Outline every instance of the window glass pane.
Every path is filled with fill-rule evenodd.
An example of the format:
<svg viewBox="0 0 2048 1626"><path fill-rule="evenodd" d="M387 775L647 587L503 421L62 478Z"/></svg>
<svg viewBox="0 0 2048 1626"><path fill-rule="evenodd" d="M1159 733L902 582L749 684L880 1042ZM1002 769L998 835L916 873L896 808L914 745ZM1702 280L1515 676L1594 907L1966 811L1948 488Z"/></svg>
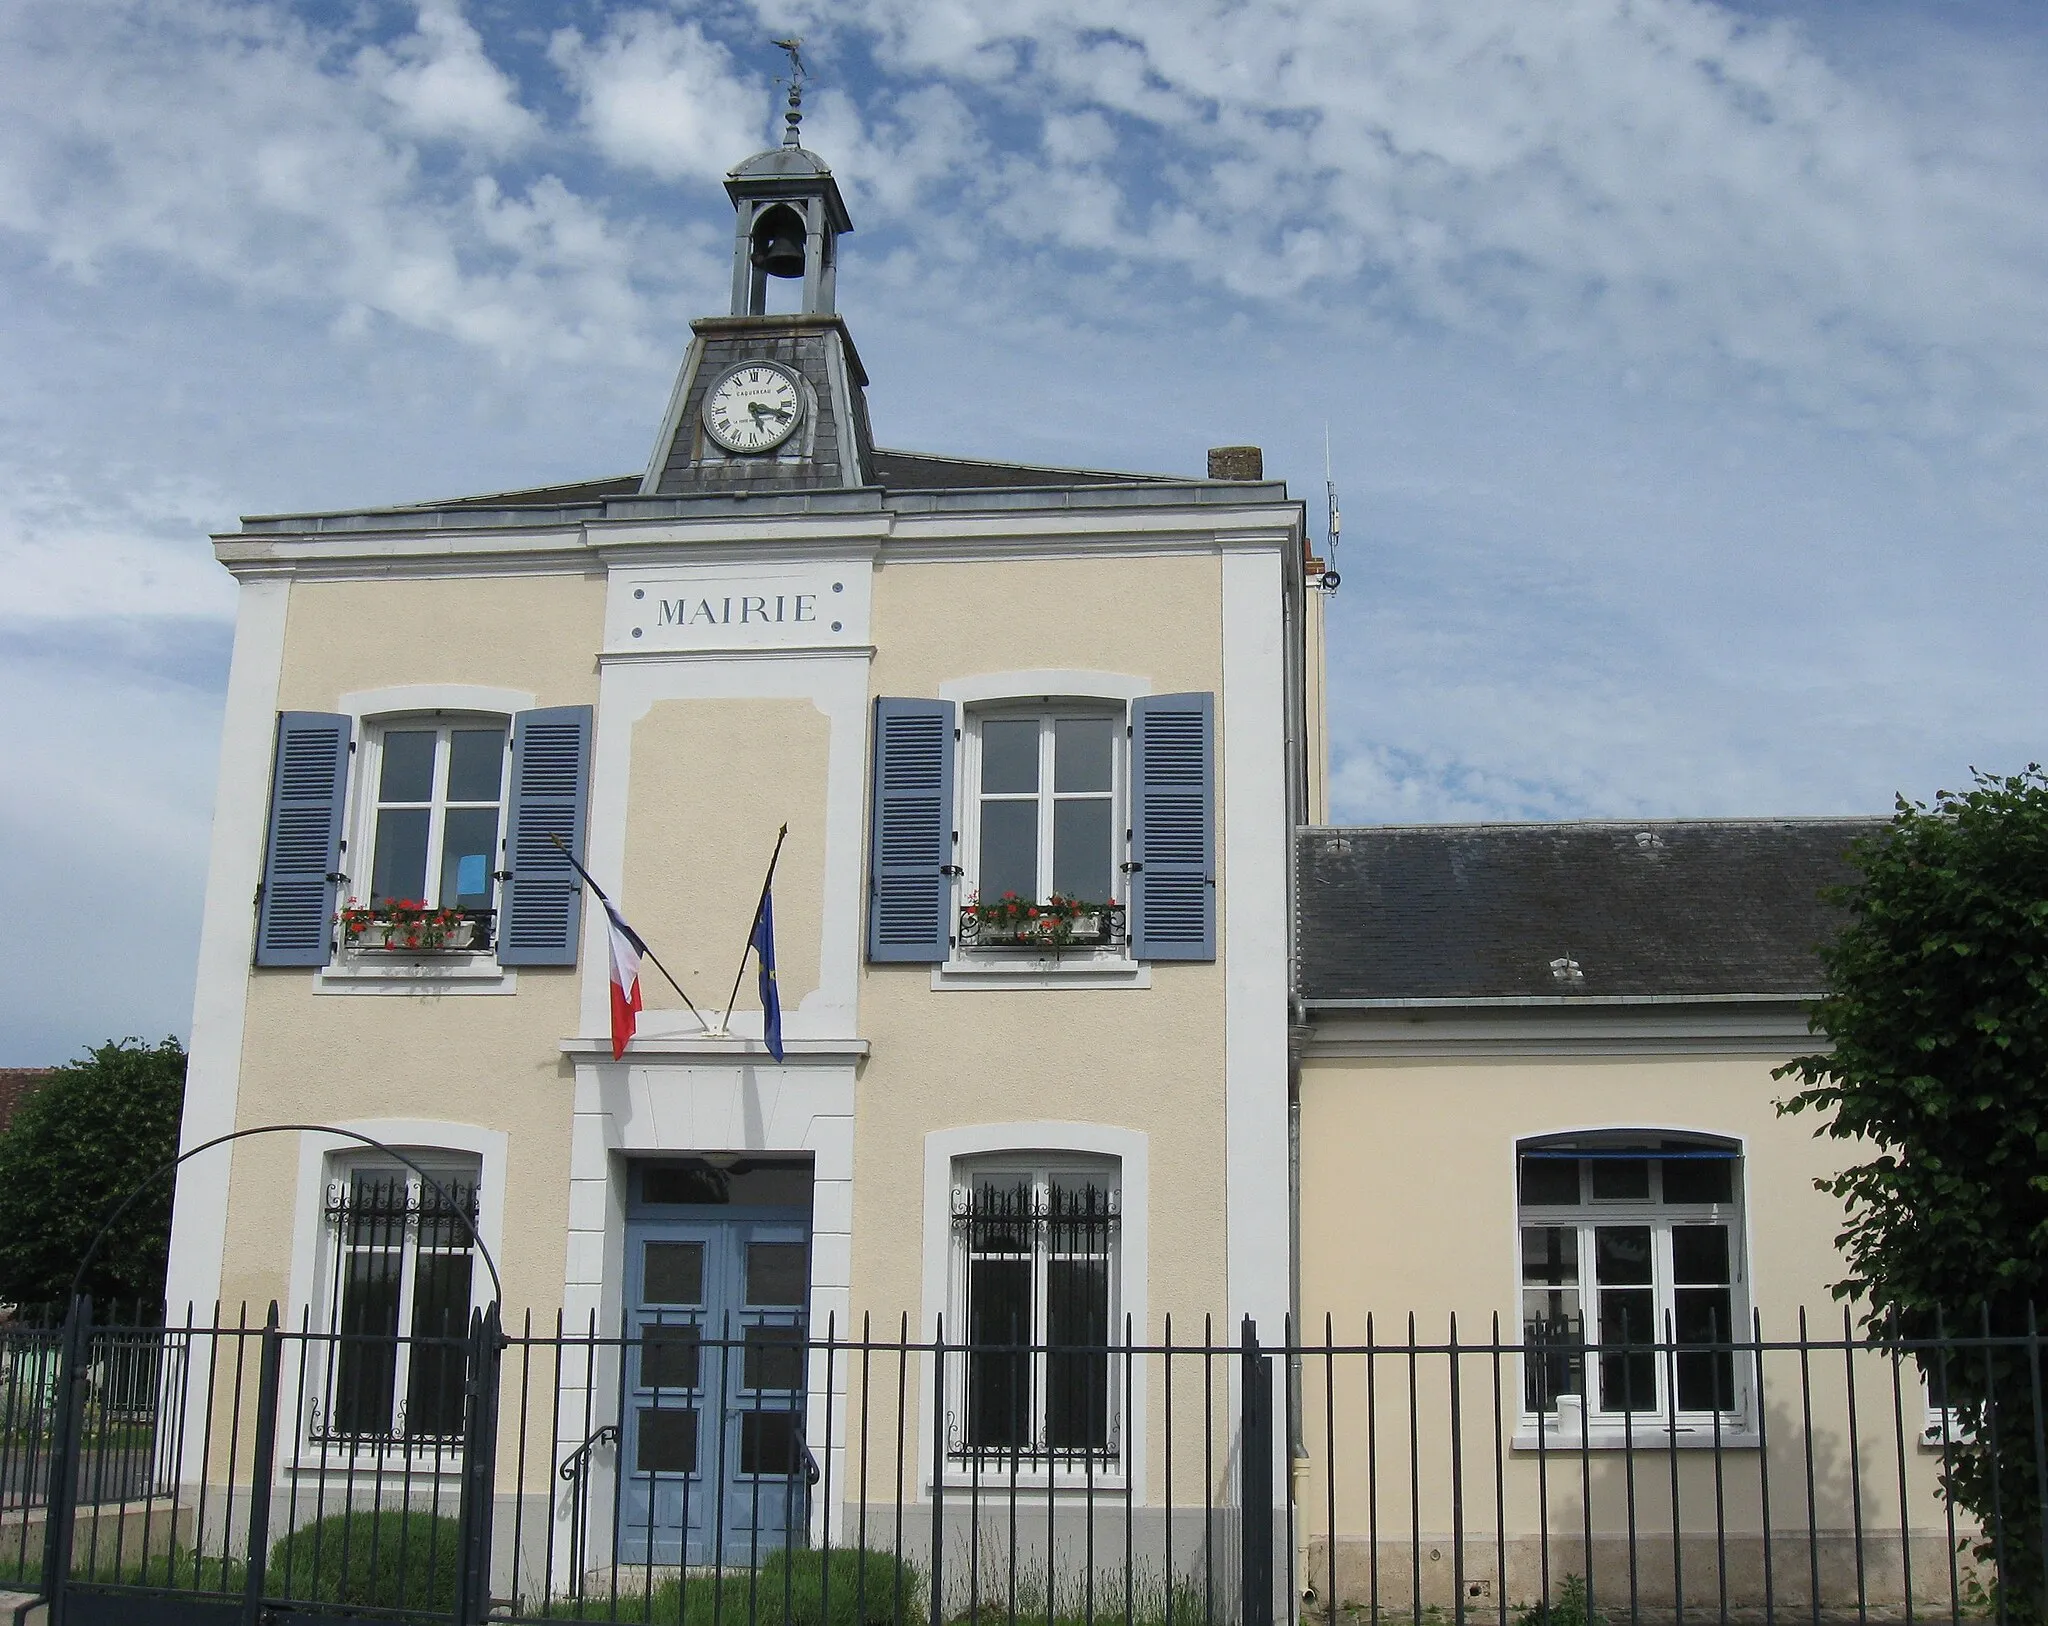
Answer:
<svg viewBox="0 0 2048 1626"><path fill-rule="evenodd" d="M1724 1203L1732 1201L1734 1158L1714 1158L1661 1159L1664 1200L1668 1203Z"/></svg>
<svg viewBox="0 0 2048 1626"><path fill-rule="evenodd" d="M424 802L432 800L434 762L437 734L434 730L388 732L383 736L379 794L379 801Z"/></svg>
<svg viewBox="0 0 2048 1626"><path fill-rule="evenodd" d="M1684 1284L1722 1284L1732 1280L1728 1227L1718 1225L1677 1225L1672 1230L1674 1282Z"/></svg>
<svg viewBox="0 0 2048 1626"><path fill-rule="evenodd" d="M1529 1226L1522 1229L1522 1268L1524 1285L1575 1285L1578 1281L1578 1231L1568 1226Z"/></svg>
<svg viewBox="0 0 2048 1626"><path fill-rule="evenodd" d="M1600 1286L1648 1284L1652 1281L1652 1264L1651 1229L1647 1226L1599 1226L1595 1231L1596 1276Z"/></svg>
<svg viewBox="0 0 2048 1626"><path fill-rule="evenodd" d="M750 1243L747 1247L745 1303L751 1306L797 1306L804 1304L806 1289L806 1246L801 1243Z"/></svg>
<svg viewBox="0 0 2048 1626"><path fill-rule="evenodd" d="M746 1330L742 1377L743 1386L752 1390L793 1391L801 1387L803 1331L794 1327L750 1327Z"/></svg>
<svg viewBox="0 0 2048 1626"><path fill-rule="evenodd" d="M1649 1345L1655 1337L1656 1318L1653 1293L1649 1288L1602 1291L1599 1296L1599 1342L1610 1349L1600 1357L1602 1409L1639 1411L1656 1410L1656 1355L1651 1349L1624 1352L1611 1346Z"/></svg>
<svg viewBox="0 0 2048 1626"><path fill-rule="evenodd" d="M415 1339L460 1340L467 1336L470 1313L471 1261L468 1252L424 1252L415 1256L415 1268L412 1334Z"/></svg>
<svg viewBox="0 0 2048 1626"><path fill-rule="evenodd" d="M1058 801L1054 809L1054 848L1052 890L1064 896L1091 902L1106 902L1111 896L1111 805L1108 798Z"/></svg>
<svg viewBox="0 0 2048 1626"><path fill-rule="evenodd" d="M412 1438L453 1438L462 1431L470 1286L470 1257L464 1254L426 1254L417 1258L414 1291L413 1340L410 1351L405 1433Z"/></svg>
<svg viewBox="0 0 2048 1626"><path fill-rule="evenodd" d="M990 719L981 726L981 790L985 793L1035 793L1039 787L1039 721L1033 719Z"/></svg>
<svg viewBox="0 0 2048 1626"><path fill-rule="evenodd" d="M807 1159L763 1159L744 1159L722 1169L701 1158L644 1164L641 1171L641 1201L652 1204L689 1204L811 1207L811 1162Z"/></svg>
<svg viewBox="0 0 2048 1626"><path fill-rule="evenodd" d="M485 909L490 904L492 872L497 851L497 808L451 808L445 815L444 839L438 902L443 906Z"/></svg>
<svg viewBox="0 0 2048 1626"><path fill-rule="evenodd" d="M419 900L425 896L427 847L430 812L427 808L381 810L378 815L371 892L372 901L381 902L398 899Z"/></svg>
<svg viewBox="0 0 2048 1626"><path fill-rule="evenodd" d="M452 802L497 802L499 798L506 753L505 736L503 729L479 730L458 729L452 732L447 799Z"/></svg>
<svg viewBox="0 0 2048 1626"><path fill-rule="evenodd" d="M1109 1355L1104 1347L1109 1334L1107 1261L1098 1260L1054 1260L1046 1266L1048 1352L1046 1366L1047 1442L1052 1448L1098 1450L1108 1445Z"/></svg>
<svg viewBox="0 0 2048 1626"><path fill-rule="evenodd" d="M1725 1352L1678 1353L1675 1358L1678 1407L1682 1410L1728 1410L1734 1406L1734 1352ZM1720 1343L1730 1340L1733 1315L1731 1290L1724 1288L1680 1288L1675 1291L1674 1328L1678 1343Z"/></svg>
<svg viewBox="0 0 2048 1626"><path fill-rule="evenodd" d="M695 1326L648 1326L643 1329L640 1385L646 1388L695 1389L701 1382L701 1329Z"/></svg>
<svg viewBox="0 0 2048 1626"><path fill-rule="evenodd" d="M348 1253L345 1260L331 1404L332 1431L342 1435L386 1435L392 1427L395 1389L399 1295L398 1255L380 1251Z"/></svg>
<svg viewBox="0 0 2048 1626"><path fill-rule="evenodd" d="M1575 1159L1526 1156L1520 1160L1520 1201L1526 1205L1574 1205L1580 1201L1579 1162Z"/></svg>
<svg viewBox="0 0 2048 1626"><path fill-rule="evenodd" d="M1649 1163L1647 1159L1627 1158L1596 1158L1590 1160L1592 1196L1596 1199L1613 1200L1646 1200L1649 1196Z"/></svg>
<svg viewBox="0 0 2048 1626"><path fill-rule="evenodd" d="M1108 718L1067 718L1054 720L1055 790L1062 792L1107 791L1111 789L1111 771L1114 723Z"/></svg>
<svg viewBox="0 0 2048 1626"><path fill-rule="evenodd" d="M1034 901L1039 895L1037 873L1038 805L1035 801L982 801L978 885L979 897L990 903L1009 893Z"/></svg>
<svg viewBox="0 0 2048 1626"><path fill-rule="evenodd" d="M695 1472L697 1467L698 1413L693 1409L661 1409L641 1407L638 1414L638 1443L636 1467L639 1472Z"/></svg>
<svg viewBox="0 0 2048 1626"><path fill-rule="evenodd" d="M699 1242L651 1242L644 1245L643 1300L651 1304L696 1305L703 1301L703 1244Z"/></svg>
<svg viewBox="0 0 2048 1626"><path fill-rule="evenodd" d="M1027 1260L975 1258L969 1264L968 1340L976 1349L969 1357L968 1382L969 1444L980 1447L1018 1447L1029 1443L1030 1354L1022 1348L1007 1352L1001 1346L1031 1343L1031 1266Z"/></svg>
<svg viewBox="0 0 2048 1626"><path fill-rule="evenodd" d="M740 1473L768 1477L786 1477L797 1472L800 1459L796 1446L795 1415L786 1411L753 1411L741 1415Z"/></svg>

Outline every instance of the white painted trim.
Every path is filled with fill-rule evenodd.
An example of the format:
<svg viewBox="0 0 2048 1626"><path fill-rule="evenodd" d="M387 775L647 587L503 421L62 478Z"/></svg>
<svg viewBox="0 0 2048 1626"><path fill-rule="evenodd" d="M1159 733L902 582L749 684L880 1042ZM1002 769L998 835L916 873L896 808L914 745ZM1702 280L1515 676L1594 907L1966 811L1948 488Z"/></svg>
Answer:
<svg viewBox="0 0 2048 1626"><path fill-rule="evenodd" d="M469 996L511 995L517 992L517 969L501 967L491 951L414 960L386 955L373 962L368 954L343 948L330 964L315 971L314 992L321 995L383 996L423 994Z"/></svg>
<svg viewBox="0 0 2048 1626"><path fill-rule="evenodd" d="M1244 1316L1255 1317L1263 1340L1278 1344L1289 1307L1290 1248L1288 1147L1288 842L1284 660L1281 634L1282 558L1277 550L1226 554L1222 562L1224 690L1220 698L1221 941L1225 986L1225 1055L1228 1326L1234 1338Z"/></svg>
<svg viewBox="0 0 2048 1626"><path fill-rule="evenodd" d="M948 1306L953 1168L957 1159L1020 1152L1093 1154L1118 1160L1121 1197L1119 1292L1123 1311L1140 1343L1150 1341L1149 1302L1149 1136L1143 1131L1108 1124L1061 1121L1022 1121L969 1125L927 1132L924 1141L922 1320L918 1337L930 1338ZM1146 1361L1132 1362L1129 1415L1123 1421L1132 1498L1142 1503L1146 1486ZM936 1429L943 1425L928 1402L932 1391L931 1354L921 1357L923 1403L919 1408L918 1490L929 1496ZM1095 1484L1122 1483L1122 1474L1106 1479L1098 1473Z"/></svg>
<svg viewBox="0 0 2048 1626"><path fill-rule="evenodd" d="M1519 1307L1523 1302L1521 1235L1524 1219L1519 1189L1519 1161L1523 1144L1582 1135L1632 1134L1689 1138L1735 1144L1738 1164L1735 1209L1741 1273L1731 1285L1733 1297L1742 1309L1742 1336L1747 1336L1756 1303L1750 1169L1751 1138L1739 1131L1696 1124L1649 1123L1638 1120L1612 1119L1598 1122L1558 1125L1505 1136L1506 1190L1515 1198L1507 1242L1509 1294L1504 1302ZM1757 1393L1754 1373L1737 1366L1737 1406L1721 1436L1722 1444L1755 1443ZM1611 1423L1610 1413L1597 1415L1586 1430L1585 1446L1593 1450L1618 1448L1627 1432ZM1535 1449L1533 1414L1524 1409L1521 1364L1518 1360L1515 1380L1516 1420L1515 1449ZM1657 1421L1665 1414L1649 1413L1644 1427L1636 1432L1665 1438L1669 1430ZM1617 1215L1668 1210L1676 1205L1661 1203L1633 1208L1617 1203L1612 1211ZM1545 1433L1546 1449L1560 1449L1562 1437L1554 1424ZM1596 1291L1589 1275L1579 1283L1582 1296ZM1701 1431L1708 1437L1699 1443L1712 1445L1711 1426ZM1574 1204L1569 1209L1576 1216L1586 1205ZM1573 1450L1580 1444L1577 1432L1571 1436ZM1561 1223L1577 1225L1585 1222L1576 1218ZM1678 1432L1683 1437L1689 1425L1681 1423ZM1512 1324L1520 1326L1519 1308Z"/></svg>
<svg viewBox="0 0 2048 1626"><path fill-rule="evenodd" d="M266 837L278 690L283 660L289 588L284 582L243 583L238 596L236 632L226 695L180 1138L182 1151L235 1129L241 1052L255 931L253 899L260 881ZM223 1148L181 1168L176 1188L166 1292L173 1320L190 1304L198 1317L210 1316L220 1290L227 1225L232 1149ZM188 1447L198 1451L203 1429L187 1429Z"/></svg>
<svg viewBox="0 0 2048 1626"><path fill-rule="evenodd" d="M814 1160L809 1323L820 1338L831 1327L842 1340L853 1336L851 1290L856 1055L845 1053L799 1065L777 1065L764 1055L637 1055L619 1064L590 1054L575 1047L574 1114L571 1133L569 1222L564 1269L563 1310L568 1329L618 1326L625 1274L626 1154L664 1152L809 1152ZM829 1443L834 1484L845 1484L848 1361L837 1363L828 1392L821 1354L813 1356L807 1438ZM576 1372L564 1371L556 1462L582 1442L583 1390ZM615 1373L598 1372L595 1415L611 1415L617 1403ZM822 1536L828 1518L835 1530L845 1502L827 1509L819 1498L813 1506L814 1534ZM562 1496L555 1533L558 1559L567 1561L566 1487L556 1486ZM593 1528L604 1528L609 1506L592 1509Z"/></svg>
<svg viewBox="0 0 2048 1626"><path fill-rule="evenodd" d="M1153 683L1147 677L1111 672L1070 669L1039 669L979 674L940 683L938 697L964 705L992 702L1028 700L1034 698L1063 699L1103 699L1125 702L1153 693Z"/></svg>
<svg viewBox="0 0 2048 1626"><path fill-rule="evenodd" d="M949 960L933 966L930 985L933 991L1025 991L1050 989L1099 988L1117 990L1146 990L1152 986L1150 966L1110 951L1098 951L1096 958L1068 963L1024 956L998 960L992 954L985 958Z"/></svg>
<svg viewBox="0 0 2048 1626"><path fill-rule="evenodd" d="M480 1159L477 1226L479 1237L502 1272L506 1267L501 1248L509 1138L505 1131L465 1123L422 1119L342 1120L332 1127L354 1131L410 1153L420 1150L465 1152ZM335 1154L377 1156L375 1149L339 1135L303 1130L299 1135L299 1157L287 1299L287 1325L296 1326L308 1311L319 1321L320 1244L328 1159ZM490 1302L491 1276L480 1258L472 1275L472 1304L479 1309Z"/></svg>
<svg viewBox="0 0 2048 1626"><path fill-rule="evenodd" d="M533 709L537 703L534 693L506 688L464 684L411 684L348 692L339 697L338 708L359 722L388 715L448 712L511 716L516 712Z"/></svg>
<svg viewBox="0 0 2048 1626"><path fill-rule="evenodd" d="M868 786L869 661L862 650L762 658L766 652L732 650L714 658L640 660L602 663L596 718L586 861L598 883L619 897L631 781L633 726L661 699L804 699L812 703L830 725L825 792L825 859L818 987L783 1015L787 1040L851 1039L857 1033L866 855L864 836ZM609 1035L609 967L604 954L582 954L580 1036L594 1039ZM587 896L585 943L603 943L601 907ZM759 1043L761 1015L741 1012L734 1017L735 1033ZM625 895L620 905L630 913L633 901Z"/></svg>
<svg viewBox="0 0 2048 1626"><path fill-rule="evenodd" d="M872 644L804 645L742 649L673 650L645 649L601 650L596 657L599 666L665 664L727 661L739 656L751 660L778 659L815 659L822 656L835 657L852 655L872 659L878 648Z"/></svg>

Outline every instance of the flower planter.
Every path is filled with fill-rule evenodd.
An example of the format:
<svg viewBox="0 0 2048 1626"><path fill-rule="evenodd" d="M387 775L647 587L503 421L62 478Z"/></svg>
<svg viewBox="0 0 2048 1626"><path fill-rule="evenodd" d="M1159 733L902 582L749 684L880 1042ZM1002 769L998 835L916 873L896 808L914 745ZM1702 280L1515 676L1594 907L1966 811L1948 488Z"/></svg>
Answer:
<svg viewBox="0 0 2048 1626"><path fill-rule="evenodd" d="M1033 917L1006 920L994 911L984 911L969 903L959 913L957 943L962 950L1011 950L1045 955L1118 946L1125 941L1125 909L1121 904L1094 906L1070 915L1053 907Z"/></svg>
<svg viewBox="0 0 2048 1626"><path fill-rule="evenodd" d="M369 921L353 932L344 932L343 945L352 952L421 955L472 951L478 944L481 928L477 919L465 918L440 925L409 922Z"/></svg>

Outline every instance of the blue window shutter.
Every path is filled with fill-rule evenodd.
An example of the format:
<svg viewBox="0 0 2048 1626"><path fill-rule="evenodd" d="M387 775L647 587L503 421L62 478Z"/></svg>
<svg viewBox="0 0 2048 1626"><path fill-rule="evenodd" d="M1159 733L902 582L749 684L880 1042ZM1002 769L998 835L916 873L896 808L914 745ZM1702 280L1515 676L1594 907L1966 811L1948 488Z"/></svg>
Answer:
<svg viewBox="0 0 2048 1626"><path fill-rule="evenodd" d="M1132 889L1129 903L1133 957L1146 960L1214 960L1216 951L1214 702L1209 692L1143 697L1133 702Z"/></svg>
<svg viewBox="0 0 2048 1626"><path fill-rule="evenodd" d="M949 871L955 860L953 799L956 708L950 701L884 698L875 701L868 952L870 961L932 963L947 959L951 942Z"/></svg>
<svg viewBox="0 0 2048 1626"><path fill-rule="evenodd" d="M259 966L324 966L331 958L352 725L346 715L305 712L279 713L264 872L258 903L254 962Z"/></svg>
<svg viewBox="0 0 2048 1626"><path fill-rule="evenodd" d="M592 707L543 708L519 713L514 718L505 846L509 878L502 884L497 959L505 966L575 965L582 924L582 885L572 864L552 838L558 836L579 861L583 861L593 725Z"/></svg>

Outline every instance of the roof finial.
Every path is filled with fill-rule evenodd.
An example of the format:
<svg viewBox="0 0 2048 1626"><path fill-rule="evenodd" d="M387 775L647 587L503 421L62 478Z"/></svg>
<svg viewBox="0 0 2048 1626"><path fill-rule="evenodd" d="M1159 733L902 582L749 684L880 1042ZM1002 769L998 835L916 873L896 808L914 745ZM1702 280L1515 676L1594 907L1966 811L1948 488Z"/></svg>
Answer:
<svg viewBox="0 0 2048 1626"><path fill-rule="evenodd" d="M793 36L785 39L773 40L772 44L788 53L792 65L787 98L788 109L784 116L786 125L782 145L792 148L800 148L799 126L802 121L801 103L802 87L807 71L800 55L801 37Z"/></svg>

